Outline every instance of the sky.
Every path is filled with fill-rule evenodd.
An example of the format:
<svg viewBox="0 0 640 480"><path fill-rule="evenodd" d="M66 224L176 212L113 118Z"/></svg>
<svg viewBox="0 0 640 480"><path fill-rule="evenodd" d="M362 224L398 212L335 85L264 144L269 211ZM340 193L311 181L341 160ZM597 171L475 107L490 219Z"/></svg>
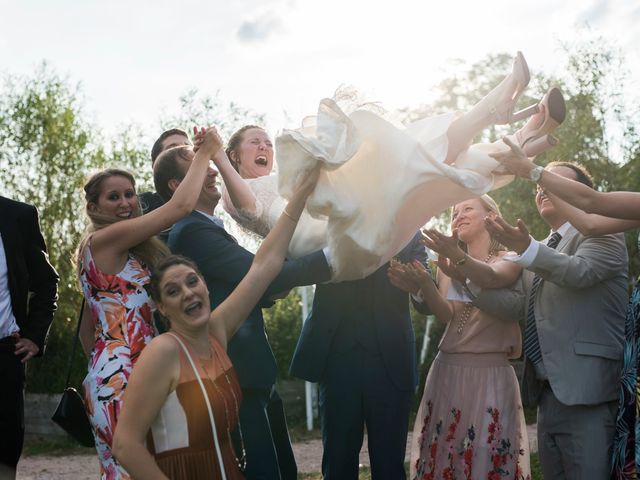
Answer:
<svg viewBox="0 0 640 480"><path fill-rule="evenodd" d="M0 73L31 74L44 59L59 73L80 84L89 117L106 132L114 132L133 122L147 129L157 129L160 116L177 111L179 96L194 87L204 94L217 94L223 99L267 115L267 126L273 134L282 127L294 128L304 116L315 113L319 99L330 96L340 84L350 84L389 109L419 105L433 100L432 86L452 72L450 59L459 58L472 63L491 53L524 51L532 74L543 71L549 75L562 69L560 43L599 35L623 51L630 76L625 92L631 97L640 91L640 0L462 0L366 0L183 0L179 2L163 0L81 0L0 0L3 21L0 33Z"/></svg>

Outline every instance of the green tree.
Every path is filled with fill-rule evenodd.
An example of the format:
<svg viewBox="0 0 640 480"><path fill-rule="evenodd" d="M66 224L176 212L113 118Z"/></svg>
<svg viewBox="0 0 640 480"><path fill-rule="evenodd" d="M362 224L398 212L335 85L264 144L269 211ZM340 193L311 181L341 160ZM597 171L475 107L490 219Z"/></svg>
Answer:
<svg viewBox="0 0 640 480"><path fill-rule="evenodd" d="M86 172L104 159L103 153L94 147L94 129L83 120L77 87L70 85L68 79L60 77L47 65L43 63L32 77L7 77L2 88L3 94L0 103L0 167L3 177L3 189L7 196L34 204L39 209L41 229L49 251L50 260L60 275L58 310L50 332L46 359L36 359L30 364L28 385L38 391L61 390L68 357L72 329L80 302L72 259L76 241L84 227L83 223L81 190ZM78 367L76 380L83 368ZM74 365L79 366L79 355Z"/></svg>
<svg viewBox="0 0 640 480"><path fill-rule="evenodd" d="M302 326L302 306L300 296L297 289L292 289L286 298L279 300L270 308L263 311L266 329L269 337L270 344L277 362L279 378L290 378L288 370L293 354Z"/></svg>
<svg viewBox="0 0 640 480"><path fill-rule="evenodd" d="M34 204L39 210L41 229L48 248L50 260L60 275L58 308L49 335L46 357L33 360L29 365L27 386L32 391L53 392L62 390L81 299L73 262L76 244L85 227L82 187L89 173L106 165L121 166L135 172L146 170L141 167L147 156L139 146L139 131L129 128L112 140L108 149L103 148L104 142L95 126L85 120L81 91L44 62L32 76L8 76L4 79L0 101L0 170L2 174L4 195ZM76 383L86 374L86 361L80 350L75 357L72 381Z"/></svg>

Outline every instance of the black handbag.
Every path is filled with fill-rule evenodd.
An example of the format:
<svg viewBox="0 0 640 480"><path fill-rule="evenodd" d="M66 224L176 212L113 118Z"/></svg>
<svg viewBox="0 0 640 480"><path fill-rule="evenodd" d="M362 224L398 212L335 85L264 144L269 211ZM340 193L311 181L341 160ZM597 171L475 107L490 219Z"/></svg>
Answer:
<svg viewBox="0 0 640 480"><path fill-rule="evenodd" d="M77 328L71 355L69 363L65 389L62 394L60 401L51 419L80 444L86 447L91 447L95 445L93 433L86 411L83 399L78 391L74 388L69 386L72 363L75 356L76 349L79 339L79 332L85 303L83 299L79 315Z"/></svg>

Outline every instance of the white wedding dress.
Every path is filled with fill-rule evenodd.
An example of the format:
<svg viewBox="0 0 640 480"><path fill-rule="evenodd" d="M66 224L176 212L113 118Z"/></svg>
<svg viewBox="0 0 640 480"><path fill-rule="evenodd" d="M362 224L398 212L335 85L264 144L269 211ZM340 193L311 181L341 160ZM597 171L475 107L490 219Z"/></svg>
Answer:
<svg viewBox="0 0 640 480"><path fill-rule="evenodd" d="M279 174L247 180L256 197L256 213L252 215L234 208L227 195L223 195L223 206L238 223L261 236L265 236L278 219L300 176L322 161L323 167L315 191L311 194L290 245L289 254L292 259L328 246L334 281L356 280L369 275L397 254L432 216L461 201L478 196L508 183L514 178L509 175L496 175L491 173L499 164L487 154L507 147L503 143L473 145L457 158L454 167L444 164L448 146L446 131L456 115L446 114L420 120L403 128L398 128L372 111L358 108L347 116L332 99L324 99L320 104L315 121L297 130L286 130L275 139Z"/></svg>

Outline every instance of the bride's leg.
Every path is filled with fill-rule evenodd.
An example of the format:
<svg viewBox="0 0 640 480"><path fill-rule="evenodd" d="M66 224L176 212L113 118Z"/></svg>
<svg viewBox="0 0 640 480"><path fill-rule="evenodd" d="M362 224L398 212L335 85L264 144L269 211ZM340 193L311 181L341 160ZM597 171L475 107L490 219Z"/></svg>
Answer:
<svg viewBox="0 0 640 480"><path fill-rule="evenodd" d="M504 78L500 84L481 100L469 111L465 113L452 122L447 131L448 143L448 152L444 163L451 164L462 151L469 147L470 143L475 136L484 129L493 124L505 124L524 119L536 112L536 105L527 108L519 112L513 113L516 102L528 84L530 77L528 67L522 54L518 52L513 63L512 72Z"/></svg>

